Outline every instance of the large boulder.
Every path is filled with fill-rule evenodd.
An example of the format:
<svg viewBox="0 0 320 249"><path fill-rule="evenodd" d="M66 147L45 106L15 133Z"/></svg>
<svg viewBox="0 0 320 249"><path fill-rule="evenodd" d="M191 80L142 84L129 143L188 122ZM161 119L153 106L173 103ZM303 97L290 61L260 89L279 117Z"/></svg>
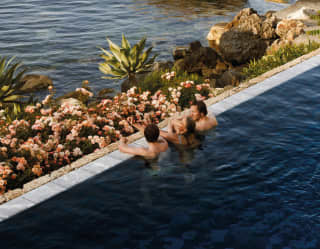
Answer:
<svg viewBox="0 0 320 249"><path fill-rule="evenodd" d="M211 41L218 45L218 50L219 52L225 60L235 65L246 63L251 59L255 58L259 58L264 55L266 49L278 36L276 33L276 27L279 20L276 17L271 11L265 16L260 16L253 8L246 8L239 12L229 24L218 24L213 26L207 37Z"/></svg>
<svg viewBox="0 0 320 249"><path fill-rule="evenodd" d="M284 19L277 24L276 32L279 37L283 40L287 40L291 41L295 38L304 33L304 30L306 27L303 22L298 20L294 20Z"/></svg>
<svg viewBox="0 0 320 249"><path fill-rule="evenodd" d="M250 32L254 35L263 39L275 39L276 37L275 29L277 24L278 20L272 13L269 13L269 15L263 16L258 15L258 14L254 9L250 8L246 8L246 9L241 10L238 15L234 17L233 21L229 23L226 27L228 29L236 28L237 29L244 32Z"/></svg>
<svg viewBox="0 0 320 249"><path fill-rule="evenodd" d="M49 85L50 86L54 84L53 83L52 79L45 75L29 74L30 75L25 75L21 80L21 82L24 82L24 85L23 85L21 90L25 92L33 92L35 91L47 89Z"/></svg>
<svg viewBox="0 0 320 249"><path fill-rule="evenodd" d="M263 56L267 48L267 43L263 40L254 35L250 32L245 32L235 29L227 32L221 37L219 49L225 60L233 64L234 65L238 65L246 63L254 58L259 58Z"/></svg>
<svg viewBox="0 0 320 249"><path fill-rule="evenodd" d="M174 67L178 70L185 71L189 73L197 73L201 75L204 70L209 69L215 69L217 62L218 59L222 60L221 58L215 50L209 47L203 47L199 41L195 41L190 44L185 56L182 58L175 61Z"/></svg>

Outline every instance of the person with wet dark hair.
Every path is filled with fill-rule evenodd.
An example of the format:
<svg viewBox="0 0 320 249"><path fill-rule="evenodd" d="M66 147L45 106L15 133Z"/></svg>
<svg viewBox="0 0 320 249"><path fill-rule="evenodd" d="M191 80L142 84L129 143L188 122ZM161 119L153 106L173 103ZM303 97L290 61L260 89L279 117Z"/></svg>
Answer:
<svg viewBox="0 0 320 249"><path fill-rule="evenodd" d="M148 144L148 147L138 147L130 146L126 143L128 142L127 138L123 137L120 139L119 150L124 153L140 156L141 156L148 159L153 159L158 157L158 156L161 152L165 152L168 148L168 144L165 139L159 136L160 135L160 131L157 125L153 124L149 124L145 126L145 127L141 125L135 124L134 126L143 133L145 137Z"/></svg>
<svg viewBox="0 0 320 249"><path fill-rule="evenodd" d="M190 116L196 123L196 130L202 132L200 131L205 131L209 130L218 125L218 123L215 116L213 115L208 116L208 113L206 105L203 101L197 101L191 105L190 109L191 113Z"/></svg>
<svg viewBox="0 0 320 249"><path fill-rule="evenodd" d="M183 117L179 125L175 125L175 120L172 120L169 122L168 131L160 131L160 135L166 139L168 141L176 145L180 146L184 146L191 147L199 145L200 142L197 136L196 131L196 124L192 118L190 117Z"/></svg>
<svg viewBox="0 0 320 249"><path fill-rule="evenodd" d="M151 143L156 142L158 139L160 132L159 128L155 124L151 124L147 126L146 127L144 130L144 135L147 141Z"/></svg>

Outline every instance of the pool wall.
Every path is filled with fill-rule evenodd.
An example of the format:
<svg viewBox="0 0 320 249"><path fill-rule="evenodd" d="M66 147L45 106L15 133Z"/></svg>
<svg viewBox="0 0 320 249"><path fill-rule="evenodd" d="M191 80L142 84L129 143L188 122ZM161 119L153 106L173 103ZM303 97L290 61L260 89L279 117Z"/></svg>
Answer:
<svg viewBox="0 0 320 249"><path fill-rule="evenodd" d="M5 203L0 206L0 222L9 218L64 191L82 182L115 166L132 157L117 150L119 144L115 143L98 152L85 156L69 165L24 185L23 189L12 190L0 197L0 202ZM269 90L315 67L320 65L320 49L312 52L249 81L243 83L236 87L226 91L221 94L206 101L209 113L216 115L220 114ZM129 141L136 146L146 145L146 142L140 133L136 133L129 137ZM167 124L167 119L160 124L160 128L164 128Z"/></svg>

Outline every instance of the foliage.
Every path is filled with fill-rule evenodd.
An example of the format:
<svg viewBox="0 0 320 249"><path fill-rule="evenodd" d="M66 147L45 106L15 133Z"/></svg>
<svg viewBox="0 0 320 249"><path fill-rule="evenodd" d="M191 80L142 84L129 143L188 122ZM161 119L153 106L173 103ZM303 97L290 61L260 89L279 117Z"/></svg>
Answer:
<svg viewBox="0 0 320 249"><path fill-rule="evenodd" d="M7 60L5 57L0 59L0 108L5 108L6 112L10 111L12 114L17 115L20 111L21 107L20 104L21 104L20 99L23 97L21 89L24 83L20 81L23 76L26 70L18 71L21 64L19 63L11 64L14 58Z"/></svg>
<svg viewBox="0 0 320 249"><path fill-rule="evenodd" d="M157 55L154 55L151 59L147 60L152 50L152 47L150 47L144 51L145 46L146 42L146 37L142 38L139 42L132 47L127 39L122 34L122 43L120 47L112 42L111 40L107 39L109 44L110 52L109 52L102 48L101 49L103 53L101 56L105 61L99 64L99 68L101 72L109 76L102 77L108 79L121 79L127 77L131 77L138 73L145 72L153 63Z"/></svg>
<svg viewBox="0 0 320 249"><path fill-rule="evenodd" d="M320 24L320 11L318 11L317 15L312 15L310 18L317 21L319 26Z"/></svg>
<svg viewBox="0 0 320 249"><path fill-rule="evenodd" d="M320 35L320 29L316 29L318 30L310 30L306 32L306 34L314 36L319 35Z"/></svg>
<svg viewBox="0 0 320 249"><path fill-rule="evenodd" d="M173 77L170 77L166 78L165 75L169 75L170 74L170 70L163 70L151 72L146 75L142 80L138 81L136 85L139 91L150 91L153 95L156 91L161 90L164 94L168 94L168 88L173 87L177 87L179 86L181 82L188 81L188 80L193 81L197 84L203 82L203 78L197 74L188 74L187 72L175 71L174 71L174 67L171 72L175 72Z"/></svg>
<svg viewBox="0 0 320 249"><path fill-rule="evenodd" d="M258 76L274 68L282 65L292 60L310 52L320 47L320 43L314 42L309 42L308 44L292 45L288 45L279 49L270 55L263 56L260 60L251 60L248 66L243 69L243 74L247 80Z"/></svg>
<svg viewBox="0 0 320 249"><path fill-rule="evenodd" d="M203 83L203 78L197 74L189 74L186 72L177 71L179 72L171 71L170 73L169 70L162 71L156 71L148 73L142 80L137 82L136 86L140 92L149 91L153 94L160 90L164 94L169 97L172 92L168 90L174 88L179 88L181 92L181 96L180 96L178 104L182 109L188 107L195 99L195 94L198 93L203 96L208 97L209 91L207 92L203 90L200 93L197 89L196 86ZM186 82L194 82L188 87L182 87L188 84L182 84Z"/></svg>

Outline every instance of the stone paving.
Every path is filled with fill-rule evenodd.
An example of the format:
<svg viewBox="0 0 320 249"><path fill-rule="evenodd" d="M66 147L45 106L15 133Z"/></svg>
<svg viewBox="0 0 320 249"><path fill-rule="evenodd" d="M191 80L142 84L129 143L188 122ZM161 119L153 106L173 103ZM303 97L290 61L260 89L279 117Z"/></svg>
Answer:
<svg viewBox="0 0 320 249"><path fill-rule="evenodd" d="M12 216L44 201L80 183L117 165L132 157L117 150L96 160L91 162L84 166L58 178L50 182L23 195L5 203L0 206L0 222ZM243 90L219 102L208 107L208 111L214 115L218 115L238 105L263 93L275 87L284 83L300 74L320 65L320 55L317 55L308 60L275 75L257 84ZM145 139L141 138L133 143L134 146L146 145Z"/></svg>

